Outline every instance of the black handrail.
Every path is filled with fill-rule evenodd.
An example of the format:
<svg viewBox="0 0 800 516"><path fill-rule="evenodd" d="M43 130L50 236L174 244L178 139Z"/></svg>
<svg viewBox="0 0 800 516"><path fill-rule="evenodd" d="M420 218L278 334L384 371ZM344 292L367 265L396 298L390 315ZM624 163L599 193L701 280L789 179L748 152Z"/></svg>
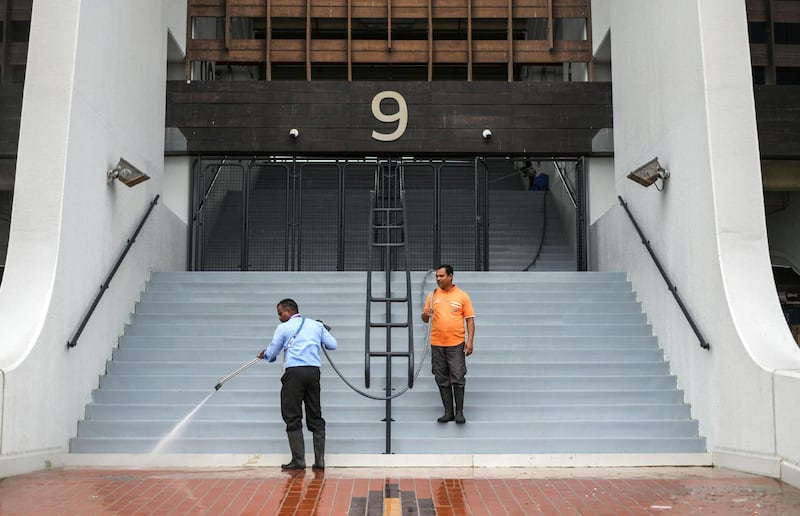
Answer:
<svg viewBox="0 0 800 516"><path fill-rule="evenodd" d="M161 195L156 195L132 236L127 242L126 246L103 283L100 287L100 291L95 298L72 337L67 343L67 349L75 347L79 338L103 295L108 288L111 281L136 239L139 233L159 199Z"/></svg>
<svg viewBox="0 0 800 516"><path fill-rule="evenodd" d="M690 326L699 340L701 348L708 350L711 346L704 337L679 296L677 292L677 287L672 283L653 250L631 213L622 197L618 196L621 205L624 209L641 239L642 244L645 246L665 282L667 283L668 289L672 294Z"/></svg>

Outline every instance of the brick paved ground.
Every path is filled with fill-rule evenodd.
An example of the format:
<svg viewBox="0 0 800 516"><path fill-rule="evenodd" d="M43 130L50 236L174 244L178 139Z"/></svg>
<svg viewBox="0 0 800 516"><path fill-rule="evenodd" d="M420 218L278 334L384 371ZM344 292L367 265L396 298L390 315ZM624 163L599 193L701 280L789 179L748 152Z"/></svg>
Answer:
<svg viewBox="0 0 800 516"><path fill-rule="evenodd" d="M276 468L164 470L116 470L83 468L54 470L0 479L0 513L4 515L190 514L215 515L275 514L286 515L512 515L534 514L573 515L709 514L726 515L800 515L800 491L777 480L711 468L515 469L398 469L330 468L325 472L280 473Z"/></svg>

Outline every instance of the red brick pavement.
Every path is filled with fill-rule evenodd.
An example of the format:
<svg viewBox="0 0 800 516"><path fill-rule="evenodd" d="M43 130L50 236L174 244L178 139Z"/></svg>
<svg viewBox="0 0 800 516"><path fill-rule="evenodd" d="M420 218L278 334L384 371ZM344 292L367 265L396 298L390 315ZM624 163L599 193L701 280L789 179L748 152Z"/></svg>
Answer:
<svg viewBox="0 0 800 516"><path fill-rule="evenodd" d="M773 479L711 468L524 469L400 469L330 468L323 473L311 471L283 473L274 468L163 470L116 470L83 468L52 470L0 479L0 514L5 515L316 515L378 515L387 514L450 515L631 515L664 514L727 515L800 515L800 490Z"/></svg>

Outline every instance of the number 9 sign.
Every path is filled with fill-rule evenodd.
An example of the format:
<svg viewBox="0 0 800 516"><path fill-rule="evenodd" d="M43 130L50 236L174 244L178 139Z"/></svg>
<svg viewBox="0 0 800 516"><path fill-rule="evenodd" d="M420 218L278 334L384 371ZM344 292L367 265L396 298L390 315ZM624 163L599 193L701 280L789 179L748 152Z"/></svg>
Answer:
<svg viewBox="0 0 800 516"><path fill-rule="evenodd" d="M375 95L372 100L371 107L373 116L380 122L389 123L398 122L396 129L390 133L383 133L373 130L372 133L372 138L376 140L388 142L397 140L403 135L406 129L408 120L408 112L407 105L402 95L395 91L381 91ZM393 99L397 104L398 108L396 112L390 114L384 113L381 109L381 102L385 99Z"/></svg>

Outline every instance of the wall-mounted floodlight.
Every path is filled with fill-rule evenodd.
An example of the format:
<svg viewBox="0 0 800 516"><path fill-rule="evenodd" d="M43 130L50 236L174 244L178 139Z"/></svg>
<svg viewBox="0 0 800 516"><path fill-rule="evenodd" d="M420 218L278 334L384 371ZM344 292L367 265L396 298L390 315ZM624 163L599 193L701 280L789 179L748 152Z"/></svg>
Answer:
<svg viewBox="0 0 800 516"><path fill-rule="evenodd" d="M491 139L493 135L492 131L491 130L487 128L482 131L482 138L487 141Z"/></svg>
<svg viewBox="0 0 800 516"><path fill-rule="evenodd" d="M128 187L132 187L151 178L150 177L123 158L120 158L116 166L107 173L109 184L115 179L117 179Z"/></svg>
<svg viewBox="0 0 800 516"><path fill-rule="evenodd" d="M632 180L645 187L648 187L656 182L660 179L662 182L660 187L656 183L656 187L659 191L663 190L665 181L670 177L670 173L660 165L657 157L647 163L641 166L627 175L627 178Z"/></svg>
<svg viewBox="0 0 800 516"><path fill-rule="evenodd" d="M293 139L297 139L299 136L299 130L295 128L291 128L289 132L289 136Z"/></svg>

